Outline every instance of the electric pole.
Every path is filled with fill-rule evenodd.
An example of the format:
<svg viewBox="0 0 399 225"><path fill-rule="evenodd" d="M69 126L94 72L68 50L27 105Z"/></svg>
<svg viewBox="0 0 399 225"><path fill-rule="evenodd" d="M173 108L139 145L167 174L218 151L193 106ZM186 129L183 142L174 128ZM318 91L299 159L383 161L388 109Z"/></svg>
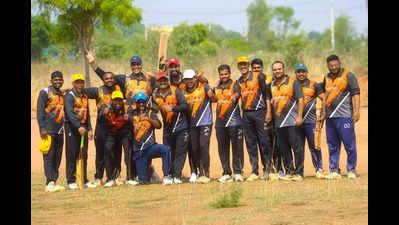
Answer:
<svg viewBox="0 0 399 225"><path fill-rule="evenodd" d="M330 0L331 6L330 4L330 9L331 25L331 36L332 46L332 50L335 50L335 46L334 33L334 13L333 15L334 11L334 0Z"/></svg>
<svg viewBox="0 0 399 225"><path fill-rule="evenodd" d="M335 50L335 46L334 33L334 0L330 0L331 4L330 10L331 22L331 42L332 50Z"/></svg>

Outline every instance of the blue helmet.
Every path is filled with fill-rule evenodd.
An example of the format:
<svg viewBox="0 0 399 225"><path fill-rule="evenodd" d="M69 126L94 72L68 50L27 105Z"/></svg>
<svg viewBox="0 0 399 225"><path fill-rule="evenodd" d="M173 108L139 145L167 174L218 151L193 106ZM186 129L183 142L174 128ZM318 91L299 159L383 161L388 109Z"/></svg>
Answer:
<svg viewBox="0 0 399 225"><path fill-rule="evenodd" d="M135 102L138 102L140 100L146 101L147 100L147 96L142 92L138 92L135 96Z"/></svg>
<svg viewBox="0 0 399 225"><path fill-rule="evenodd" d="M136 62L137 63L142 64L142 61L140 57L138 56L134 56L130 59L130 63Z"/></svg>

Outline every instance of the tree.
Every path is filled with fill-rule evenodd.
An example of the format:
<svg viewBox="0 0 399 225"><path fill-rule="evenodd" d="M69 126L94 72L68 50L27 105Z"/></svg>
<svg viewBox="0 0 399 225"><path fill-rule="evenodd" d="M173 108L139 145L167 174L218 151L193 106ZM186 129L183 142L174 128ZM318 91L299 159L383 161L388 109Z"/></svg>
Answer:
<svg viewBox="0 0 399 225"><path fill-rule="evenodd" d="M47 16L43 14L38 14L40 15L33 16L31 19L31 55L32 59L41 61L40 60L42 54L42 50L46 48L50 45L50 35L52 32L53 26L50 22L48 17Z"/></svg>
<svg viewBox="0 0 399 225"><path fill-rule="evenodd" d="M276 20L276 24L277 36L281 37L282 40L285 40L289 29L296 29L299 27L300 23L299 21L294 19L293 17L294 13L294 10L290 7L277 7L273 8L273 13L274 17Z"/></svg>
<svg viewBox="0 0 399 225"><path fill-rule="evenodd" d="M38 0L39 4L44 8L49 8L57 17L57 25L54 40L58 43L78 43L84 61L86 85L90 88L89 66L84 53L90 49L94 34L94 26L99 20L107 31L112 31L114 27L112 19L116 19L120 21L124 24L129 25L137 21L141 20L141 13L139 9L133 7L130 0L58 0Z"/></svg>

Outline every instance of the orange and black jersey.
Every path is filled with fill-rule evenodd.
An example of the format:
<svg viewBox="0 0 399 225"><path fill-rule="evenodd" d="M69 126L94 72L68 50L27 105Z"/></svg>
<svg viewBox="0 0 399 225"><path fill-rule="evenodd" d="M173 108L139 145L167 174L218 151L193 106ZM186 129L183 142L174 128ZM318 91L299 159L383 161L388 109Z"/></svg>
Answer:
<svg viewBox="0 0 399 225"><path fill-rule="evenodd" d="M119 75L114 75L114 78L117 84L121 87L128 104L130 104L134 103L134 99L135 95L139 92L143 92L144 93L148 96L152 96L151 95L153 91L156 87L156 81L154 77L151 77L151 79L150 83L151 87L146 86L148 85L148 84L146 76L142 73L138 74L140 75L132 75L134 74L127 75L123 74ZM105 73L103 70L98 67L95 72L103 81L103 76ZM147 92L150 91L150 93Z"/></svg>
<svg viewBox="0 0 399 225"><path fill-rule="evenodd" d="M183 93L189 106L189 118L191 127L197 127L201 126L210 125L213 123L211 101L207 93L210 89L208 84L201 85L197 79L196 86L194 89L190 91L186 88L184 89Z"/></svg>
<svg viewBox="0 0 399 225"><path fill-rule="evenodd" d="M357 79L353 73L343 68L337 77L333 78L331 73L329 73L325 76L323 81L320 85L325 92L326 104L326 114L327 118L342 117L351 118L353 110L352 100L352 96L360 94L360 90Z"/></svg>
<svg viewBox="0 0 399 225"><path fill-rule="evenodd" d="M58 91L52 86L50 86L40 91L37 103L37 120L39 125L40 131L46 130L49 134L57 134L61 133L64 121L64 97L62 92L58 90Z"/></svg>
<svg viewBox="0 0 399 225"><path fill-rule="evenodd" d="M244 80L241 75L237 81L240 86L241 90L241 101L242 105L241 106L243 111L251 111L255 110L266 109L267 107L265 100L270 100L270 91L266 90L269 88L266 84L265 77L264 73L254 72L249 72L248 79Z"/></svg>
<svg viewBox="0 0 399 225"><path fill-rule="evenodd" d="M161 113L163 120L163 124L164 126L163 131L171 134L188 128L188 122L186 114L189 109L188 104L181 90L171 85L166 96L162 96L159 89L156 91L154 91L152 98L154 105L161 109ZM167 112L162 109L162 105L173 105L172 112Z"/></svg>
<svg viewBox="0 0 399 225"><path fill-rule="evenodd" d="M133 139L134 137L133 151L140 151L145 149L156 143L155 133L154 131L155 129L149 121L145 120L140 121L139 117L139 113L138 110L134 110L136 111L130 111L130 120L132 121L133 125ZM145 112L146 116L161 123L161 122L154 111L150 109Z"/></svg>
<svg viewBox="0 0 399 225"><path fill-rule="evenodd" d="M216 96L217 102L216 114L217 118L216 117L215 127L226 127L237 126L242 124L239 107L238 100L232 104L230 101L231 97L236 93L240 94L240 87L237 83L230 79L226 84L221 84L216 87L214 91Z"/></svg>
<svg viewBox="0 0 399 225"><path fill-rule="evenodd" d="M281 128L281 127L294 126L295 124L296 118L298 114L298 107L297 100L304 97L301 85L295 78L285 75L285 80L281 84L277 85L276 79L271 84L271 90L272 98L271 102L273 106L273 109L276 127Z"/></svg>
<svg viewBox="0 0 399 225"><path fill-rule="evenodd" d="M106 104L110 105L111 103L111 96L113 91L117 90L121 91L121 89L119 85L115 85L111 88L110 89L103 85L104 86L88 88L84 88L83 91L87 95L89 99L96 99L97 115L100 115L100 110L102 106ZM103 125L99 119L99 117L97 117L97 119L96 123L100 123Z"/></svg>
<svg viewBox="0 0 399 225"><path fill-rule="evenodd" d="M92 129L91 125L89 109L89 103L87 94L82 93L81 95L77 94L73 89L67 93L64 97L65 107L65 122L69 124L76 129L80 127L84 127L88 130Z"/></svg>
<svg viewBox="0 0 399 225"><path fill-rule="evenodd" d="M315 82L311 80L308 79L301 84L303 93L304 95L304 104L303 119L303 123L316 123L316 99L318 95L319 95L324 92L323 91L318 83Z"/></svg>
<svg viewBox="0 0 399 225"><path fill-rule="evenodd" d="M113 105L108 106L110 107L109 112L108 114L104 114L104 111L107 106L107 105L103 104L99 111L98 117L100 121L106 125L107 130L114 132L122 130L128 131L132 127L130 126L129 125L129 121L124 118L125 114L128 115L128 114L131 109L127 104L123 104L122 109L117 114L115 111L112 106Z"/></svg>

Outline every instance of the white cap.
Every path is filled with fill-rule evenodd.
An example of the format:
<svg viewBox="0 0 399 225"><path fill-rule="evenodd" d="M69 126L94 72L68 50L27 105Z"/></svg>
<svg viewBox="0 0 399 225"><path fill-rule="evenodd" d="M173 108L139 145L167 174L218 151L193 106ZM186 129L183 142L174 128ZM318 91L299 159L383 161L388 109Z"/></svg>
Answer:
<svg viewBox="0 0 399 225"><path fill-rule="evenodd" d="M191 69L186 69L188 70L185 70L183 74L183 78L181 79L189 78L193 78L195 75L195 71Z"/></svg>

